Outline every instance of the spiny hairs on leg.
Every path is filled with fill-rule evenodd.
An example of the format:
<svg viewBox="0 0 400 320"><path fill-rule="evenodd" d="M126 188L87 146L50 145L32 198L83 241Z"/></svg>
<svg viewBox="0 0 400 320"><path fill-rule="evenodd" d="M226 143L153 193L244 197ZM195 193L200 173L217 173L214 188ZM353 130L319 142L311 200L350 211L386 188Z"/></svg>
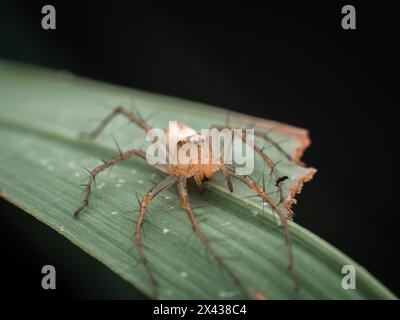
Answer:
<svg viewBox="0 0 400 320"><path fill-rule="evenodd" d="M280 163L274 163L272 159L264 152L264 148L261 148L254 143L254 151L260 156L270 169L270 174L274 176L279 197L279 204L284 204L285 208L290 214L290 219L294 214L294 213L289 205L286 203L284 193L283 187L281 183L282 182L282 178L277 169L277 165ZM268 135L259 130L255 130L255 134L267 140L269 142L274 144L272 145L287 158L293 161L291 157L280 147L278 143L277 143L272 139L268 137ZM213 125L212 127L220 130L225 129L218 125ZM244 135L240 137L245 143L249 143ZM234 134L235 134L234 130L231 128L227 128Z"/></svg>
<svg viewBox="0 0 400 320"><path fill-rule="evenodd" d="M89 201L91 192L91 188L93 183L97 175L106 169L112 166L135 156L143 157L144 156L142 152L135 149L133 149L126 152L121 153L119 156L108 161L90 171L89 180L86 186L84 194L84 199L82 205L75 210L74 214L76 216L85 208L89 205Z"/></svg>
<svg viewBox="0 0 400 320"><path fill-rule="evenodd" d="M255 129L254 132L255 135L261 138L269 143L282 154L285 158L291 162L293 162L300 165L303 165L302 162L298 161L295 159L287 152L282 148L280 144L271 138L269 136L267 133L261 130L259 130Z"/></svg>
<svg viewBox="0 0 400 320"><path fill-rule="evenodd" d="M274 212L276 212L284 229L286 243L288 250L288 270L291 277L294 283L295 288L298 288L298 281L296 277L293 272L293 262L292 245L292 241L290 232L288 224L288 220L290 216L290 212L283 212L279 207L265 191L262 187L249 176L245 176L237 175L233 169L225 165L224 170L235 178L244 183L251 189L257 192L264 202L268 203Z"/></svg>
<svg viewBox="0 0 400 320"><path fill-rule="evenodd" d="M149 264L148 260L144 252L142 244L142 230L148 210L148 207L153 198L162 191L166 190L176 184L177 182L176 176L169 175L164 179L153 187L144 197L140 204L140 211L138 219L136 223L135 240L135 244L139 252L140 259L145 268L151 282L152 286L152 295L153 299L157 299L158 296L157 283Z"/></svg>
<svg viewBox="0 0 400 320"><path fill-rule="evenodd" d="M216 261L221 268L228 274L240 290L247 296L248 292L243 285L240 280L233 272L223 261L221 257L217 254L211 246L207 238L201 228L196 217L193 212L191 207L186 185L186 177L182 176L179 176L177 181L178 191L182 202L182 206L189 218L192 224L194 230L201 242L206 248Z"/></svg>
<svg viewBox="0 0 400 320"><path fill-rule="evenodd" d="M269 167L271 171L270 174L273 174L275 179L275 185L277 188L278 193L279 197L279 204L283 204L284 205L286 210L290 213L290 219L294 214L292 210L289 205L286 204L282 183L280 183L284 181L282 176L281 176L276 168L278 163L273 163L272 159L260 148L255 144L254 143L254 148L255 152L261 156L264 161Z"/></svg>
<svg viewBox="0 0 400 320"><path fill-rule="evenodd" d="M91 187L97 175L104 170L112 166L130 158L134 156L139 156L144 159L146 159L142 152L134 149L123 153L115 139L114 140L121 155L107 162L103 160L103 164L90 171L89 181L86 187L84 195L84 199L82 205L74 211L76 216L85 208L89 205L89 200L91 191ZM90 138L96 138L105 127L116 115L121 114L128 118L132 122L136 124L146 132L151 129L151 126L146 122L128 111L123 107L119 106L112 111L94 130L91 134L86 134L83 136Z"/></svg>
<svg viewBox="0 0 400 320"><path fill-rule="evenodd" d="M92 132L88 134L84 134L84 137L87 137L92 139L96 138L112 119L119 114L123 115L135 124L146 132L152 129L150 125L144 120L136 116L123 107L119 106L112 111Z"/></svg>

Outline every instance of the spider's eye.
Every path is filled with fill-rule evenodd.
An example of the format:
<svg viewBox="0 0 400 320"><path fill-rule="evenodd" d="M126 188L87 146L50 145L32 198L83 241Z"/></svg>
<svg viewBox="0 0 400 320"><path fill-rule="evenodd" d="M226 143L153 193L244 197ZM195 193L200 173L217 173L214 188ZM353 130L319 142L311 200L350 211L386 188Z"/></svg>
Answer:
<svg viewBox="0 0 400 320"><path fill-rule="evenodd" d="M183 141L178 141L177 144L180 148L183 144Z"/></svg>

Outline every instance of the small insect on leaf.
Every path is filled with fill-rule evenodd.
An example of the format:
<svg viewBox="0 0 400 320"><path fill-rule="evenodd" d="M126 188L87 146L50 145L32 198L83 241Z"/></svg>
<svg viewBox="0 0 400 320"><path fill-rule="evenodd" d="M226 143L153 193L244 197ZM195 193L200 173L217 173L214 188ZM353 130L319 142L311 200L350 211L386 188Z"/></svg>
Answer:
<svg viewBox="0 0 400 320"><path fill-rule="evenodd" d="M275 186L278 187L280 183L288 179L288 176L281 176L283 177L279 177L276 181L276 182Z"/></svg>

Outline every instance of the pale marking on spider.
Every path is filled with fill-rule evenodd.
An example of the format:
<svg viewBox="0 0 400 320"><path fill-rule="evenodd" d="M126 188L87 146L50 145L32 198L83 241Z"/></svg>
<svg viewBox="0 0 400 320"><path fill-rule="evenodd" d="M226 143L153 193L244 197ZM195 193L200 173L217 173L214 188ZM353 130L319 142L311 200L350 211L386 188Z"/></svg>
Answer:
<svg viewBox="0 0 400 320"><path fill-rule="evenodd" d="M258 194L264 203L268 203L272 209L278 216L284 231L288 253L288 267L289 273L297 288L297 281L292 272L292 242L287 221L292 218L293 212L283 197L282 178L279 174L276 166L262 148L254 145L254 151L259 154L270 169L270 175L274 176L280 199L279 203L275 203L273 199L265 189L265 185L261 186L248 175L238 176L233 168L222 163L218 164L211 163L211 153L209 163L195 164L152 165L168 175L150 189L140 202L140 210L135 231L135 245L139 253L141 263L143 264L152 286L152 296L155 300L158 296L158 285L142 245L142 230L148 211L149 205L156 195L176 185L183 208L191 222L193 228L201 242L221 268L227 273L235 284L245 295L259 298L253 293L258 291L253 288L245 288L240 280L211 246L208 239L200 227L198 220L191 207L187 190L187 179L193 178L200 190L204 182L211 180L216 172L222 172L227 182L229 191L233 193L232 177L243 183ZM146 161L146 154L137 148L123 152L120 150L119 156L108 161L90 171L89 180L85 188L83 204L74 211L76 216L89 205L91 189L97 175L108 168L134 157L140 158ZM105 118L95 129L92 133L86 136L94 139L114 117L119 114L124 116L148 133L152 128L147 122L131 113L123 107L118 107ZM189 135L195 134L202 138L195 130L180 123L177 129L172 132L165 131L167 135L171 134L179 136L178 148L189 142ZM261 131L256 131L256 135L270 143L285 157L289 160L295 162L280 146ZM181 272L181 277L187 277L187 272ZM109 178L116 178L115 174L110 174ZM137 170L132 170L131 174L136 174ZM136 181L142 185L143 180ZM221 126L212 126L217 129ZM116 184L117 188L122 185ZM282 210L279 205L284 206ZM254 214L259 213L254 210ZM163 233L166 233L164 228Z"/></svg>

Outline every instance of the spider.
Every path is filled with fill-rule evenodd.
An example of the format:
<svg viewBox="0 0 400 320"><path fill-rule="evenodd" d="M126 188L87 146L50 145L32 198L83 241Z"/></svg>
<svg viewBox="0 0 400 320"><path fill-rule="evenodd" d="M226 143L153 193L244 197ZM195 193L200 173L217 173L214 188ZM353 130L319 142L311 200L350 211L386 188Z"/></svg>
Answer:
<svg viewBox="0 0 400 320"><path fill-rule="evenodd" d="M176 185L183 208L191 222L194 231L202 243L221 268L227 273L238 288L248 297L249 293L240 280L222 259L213 248L200 226L191 206L187 188L187 180L193 178L196 185L201 190L205 181L210 181L217 172L222 172L226 180L230 192L233 192L232 177L243 183L256 192L263 202L268 204L277 215L283 228L288 252L288 269L296 288L297 282L292 272L293 259L292 254L292 243L287 220L292 220L293 214L290 205L284 200L282 183L288 178L279 176L276 166L262 148L254 144L254 152L260 155L270 169L270 175L275 177L277 192L280 196L279 203L271 197L272 192L266 192L265 188L248 175L238 175L232 167L222 163L218 164L209 163L203 164L179 164L164 166L156 165L154 166L168 175L149 190L140 203L140 208L135 230L135 245L139 253L140 260L144 267L151 283L153 300L158 298L158 286L142 246L142 230L150 203L159 193ZM123 152L118 147L120 155L91 170L88 183L85 188L83 203L74 212L76 218L89 204L91 189L97 175L108 168L134 157L140 158L146 161L146 155L142 150L134 149ZM118 115L124 116L147 133L152 128L146 121L130 112L125 108L121 106L116 108L89 134L85 134L86 138L95 139L111 120ZM174 134L179 136L177 148L181 148L189 142L189 138L194 135L201 137L196 131L185 125L179 124L177 132L165 132L168 134ZM255 130L254 135L267 141L289 160L297 162L263 131ZM211 128L222 129L222 126L215 125ZM259 297L254 288L252 296ZM232 128L228 129L234 132Z"/></svg>

